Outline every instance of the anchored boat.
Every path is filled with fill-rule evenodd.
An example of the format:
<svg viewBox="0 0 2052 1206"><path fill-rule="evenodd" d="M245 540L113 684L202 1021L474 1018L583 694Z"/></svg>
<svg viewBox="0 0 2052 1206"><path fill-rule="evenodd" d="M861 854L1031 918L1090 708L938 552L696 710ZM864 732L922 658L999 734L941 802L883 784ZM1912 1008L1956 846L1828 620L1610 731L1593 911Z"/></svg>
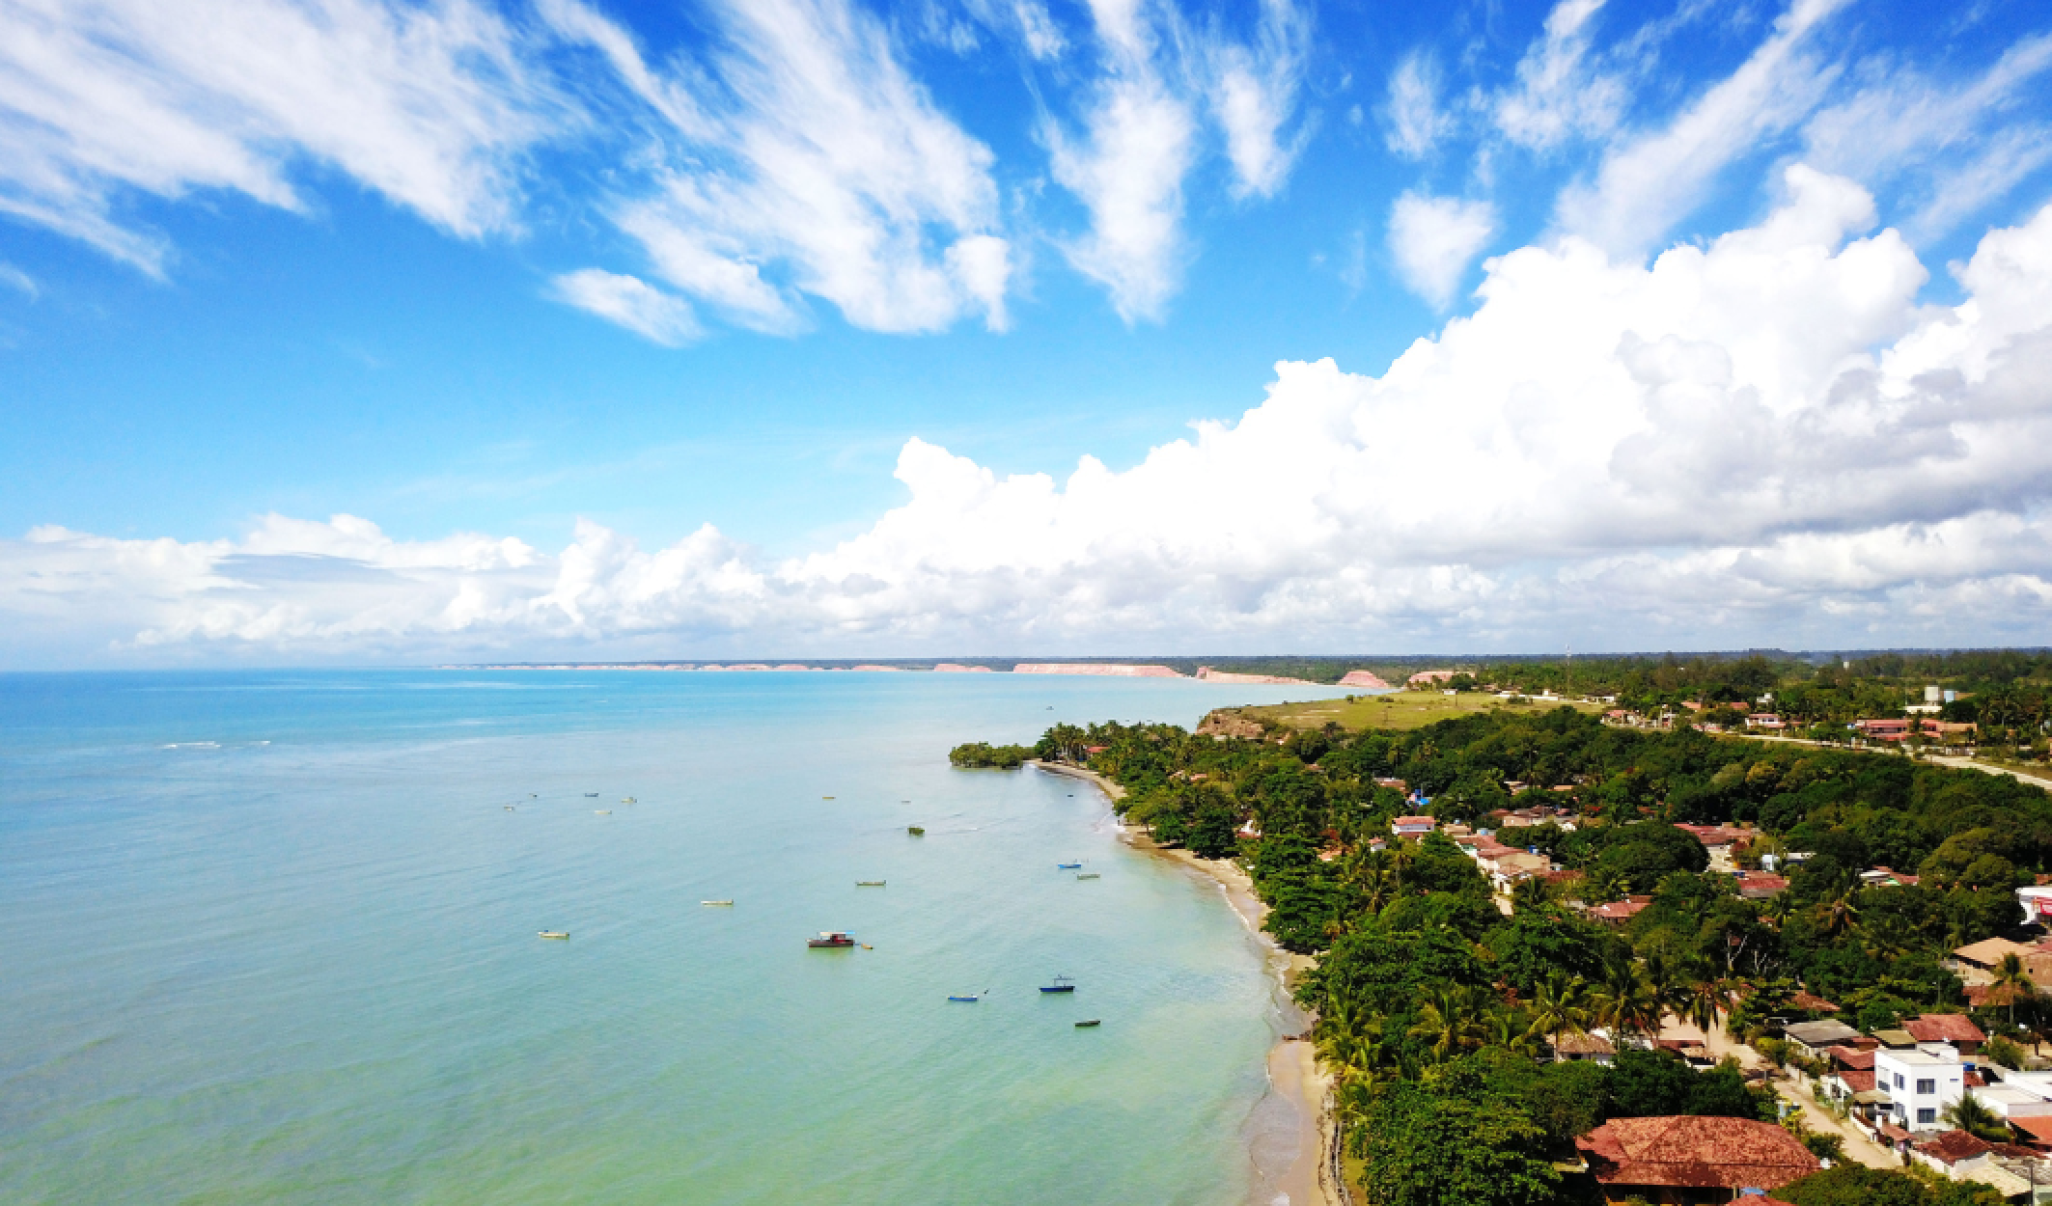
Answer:
<svg viewBox="0 0 2052 1206"><path fill-rule="evenodd" d="M1095 880L1101 878L1100 873L1079 873L1075 878L1080 881L1087 880Z"/></svg>
<svg viewBox="0 0 2052 1206"><path fill-rule="evenodd" d="M926 832L924 828L919 826L908 826L908 833L913 836L923 836Z"/></svg>
<svg viewBox="0 0 2052 1206"><path fill-rule="evenodd" d="M1080 869L1083 864L1080 862L1066 862L1057 864L1058 869Z"/></svg>
<svg viewBox="0 0 2052 1206"><path fill-rule="evenodd" d="M857 945L851 933L838 931L822 931L817 938L808 940L808 948L848 948Z"/></svg>
<svg viewBox="0 0 2052 1206"><path fill-rule="evenodd" d="M718 907L731 907L735 902L731 899L725 899L721 900L703 900L699 903L703 906Z"/></svg>
<svg viewBox="0 0 2052 1206"><path fill-rule="evenodd" d="M875 887L880 888L886 886L886 881L878 880L880 881L857 881L856 887Z"/></svg>
<svg viewBox="0 0 2052 1206"><path fill-rule="evenodd" d="M1040 987L1039 991L1046 994L1063 993L1072 993L1076 990L1073 980L1065 976L1056 976L1053 984Z"/></svg>
<svg viewBox="0 0 2052 1206"><path fill-rule="evenodd" d="M1096 1027L1101 1024L1101 1019L1087 1019L1078 1021L1074 1023L1075 1028L1087 1028Z"/></svg>
<svg viewBox="0 0 2052 1206"><path fill-rule="evenodd" d="M567 940L570 936L567 931L552 931L544 930L538 932L538 937L545 939L550 939Z"/></svg>

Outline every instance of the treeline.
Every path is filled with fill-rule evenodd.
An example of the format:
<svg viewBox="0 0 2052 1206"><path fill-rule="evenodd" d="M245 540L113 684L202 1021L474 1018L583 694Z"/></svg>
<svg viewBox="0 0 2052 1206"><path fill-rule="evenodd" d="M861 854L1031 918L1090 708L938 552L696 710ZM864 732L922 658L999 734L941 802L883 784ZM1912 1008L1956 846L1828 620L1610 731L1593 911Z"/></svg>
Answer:
<svg viewBox="0 0 2052 1206"><path fill-rule="evenodd" d="M1240 856L1271 909L1266 925L1283 947L1320 957L1296 988L1323 1056L1335 1071L1350 1152L1366 1161L1373 1202L1531 1204L1573 1201L1580 1191L1554 1168L1575 1136L1609 1116L1715 1112L1772 1119L1773 1102L1743 1083L1735 1066L1700 1074L1663 1049L1622 1053L1612 1069L1532 1058L1597 1027L1631 1044L1673 1015L1753 1041L1773 1056L1768 1020L1829 1012L1870 1029L1922 1012L1963 1009L1963 985L1941 965L1947 950L2013 924L2015 887L2052 865L2052 797L2011 779L1887 757L1713 737L1698 731L1626 731L1565 708L1542 714L1478 713L1408 732L1272 731L1262 739L1218 741L1166 725L1056 726L1037 745L1041 756L1083 762L1129 789L1119 808L1163 840L1207 857ZM1444 836L1390 841L1391 818L1422 809L1444 822L1484 820L1497 810L1544 805L1565 809L1576 825L1540 824L1498 836L1548 852L1573 874L1523 880L1505 917L1479 867ZM1759 833L1752 853L1805 853L1782 894L1767 902L1741 898L1730 875L1707 872L1704 847L1674 822L1750 823ZM1622 927L1599 924L1568 902L1606 900L1630 892L1651 900ZM1924 876L1915 887L1863 887L1859 872L1878 863ZM1982 1024L2020 1037L2042 1020L2021 1009ZM1785 1200L1829 1202L1830 1181ZM1831 1136L1804 1136L1820 1155L1834 1150Z"/></svg>
<svg viewBox="0 0 2052 1206"><path fill-rule="evenodd" d="M1028 747L1017 745L1004 745L994 746L981 742L961 744L949 752L949 760L952 765L966 769L1016 769L1034 756L1034 751Z"/></svg>

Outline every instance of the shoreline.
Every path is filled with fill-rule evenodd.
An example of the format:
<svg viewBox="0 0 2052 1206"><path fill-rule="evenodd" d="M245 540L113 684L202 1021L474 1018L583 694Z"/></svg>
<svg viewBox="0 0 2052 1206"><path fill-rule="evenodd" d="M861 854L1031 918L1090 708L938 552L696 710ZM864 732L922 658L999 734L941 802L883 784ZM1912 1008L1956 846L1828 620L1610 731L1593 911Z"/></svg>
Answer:
<svg viewBox="0 0 2052 1206"><path fill-rule="evenodd" d="M1339 1138L1331 1106L1330 1079L1319 1067L1313 1043L1296 1035L1308 1031L1308 1020L1290 995L1298 979L1316 960L1283 950L1261 927L1269 910L1256 893L1250 877L1230 860L1202 860L1187 851L1160 846L1142 829L1114 819L1119 840L1131 849L1165 859L1214 882L1237 918L1263 949L1266 965L1273 976L1278 1035L1265 1059L1269 1097L1286 1104L1296 1116L1295 1141L1287 1165L1271 1173L1254 1154L1251 1135L1249 1158L1256 1174L1249 1201L1270 1206L1350 1206L1350 1197L1336 1179ZM1092 783L1114 802L1128 795L1124 788L1085 768L1030 760L1025 764L1038 770Z"/></svg>

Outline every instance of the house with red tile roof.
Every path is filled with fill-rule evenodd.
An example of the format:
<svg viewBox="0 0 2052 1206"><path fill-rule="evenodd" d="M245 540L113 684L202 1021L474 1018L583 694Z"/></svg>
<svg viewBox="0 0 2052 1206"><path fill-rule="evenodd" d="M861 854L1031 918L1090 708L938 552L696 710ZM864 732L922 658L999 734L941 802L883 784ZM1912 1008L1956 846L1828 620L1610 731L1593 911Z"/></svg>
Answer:
<svg viewBox="0 0 2052 1206"><path fill-rule="evenodd" d="M1633 896L1623 900L1595 906L1588 910L1589 917L1600 922L1611 925L1621 925L1651 904L1651 896Z"/></svg>
<svg viewBox="0 0 2052 1206"><path fill-rule="evenodd" d="M1926 1014L1905 1022L1903 1027L1920 1043L1943 1043L1951 1046L1963 1054L1975 1054L1988 1036L1964 1014Z"/></svg>
<svg viewBox="0 0 2052 1206"><path fill-rule="evenodd" d="M1776 1125L1736 1118L1668 1116L1614 1119L1575 1140L1606 1203L1623 1204L1634 1198L1657 1204L1686 1204L1734 1199L1747 1190L1773 1190L1818 1170L1821 1163L1788 1131Z"/></svg>
<svg viewBox="0 0 2052 1206"><path fill-rule="evenodd" d="M1420 836L1437 830L1437 820L1429 816L1400 816L1393 819L1391 824L1392 832L1398 836Z"/></svg>

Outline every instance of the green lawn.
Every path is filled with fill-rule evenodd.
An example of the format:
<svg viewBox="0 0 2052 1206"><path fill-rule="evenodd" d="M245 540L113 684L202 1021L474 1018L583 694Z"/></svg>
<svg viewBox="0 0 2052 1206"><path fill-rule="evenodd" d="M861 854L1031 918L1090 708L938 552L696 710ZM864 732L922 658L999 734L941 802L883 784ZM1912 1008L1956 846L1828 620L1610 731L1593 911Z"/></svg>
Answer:
<svg viewBox="0 0 2052 1206"><path fill-rule="evenodd" d="M1473 693L1446 695L1436 691L1405 691L1392 694L1356 697L1355 701L1333 700L1226 709L1226 713L1283 723L1298 728L1317 728L1333 721L1351 732L1369 728L1412 730L1449 717L1499 708L1520 713L1537 713L1561 706L1561 701L1514 703L1491 694ZM1575 703L1571 705L1589 713L1603 710L1600 704Z"/></svg>

